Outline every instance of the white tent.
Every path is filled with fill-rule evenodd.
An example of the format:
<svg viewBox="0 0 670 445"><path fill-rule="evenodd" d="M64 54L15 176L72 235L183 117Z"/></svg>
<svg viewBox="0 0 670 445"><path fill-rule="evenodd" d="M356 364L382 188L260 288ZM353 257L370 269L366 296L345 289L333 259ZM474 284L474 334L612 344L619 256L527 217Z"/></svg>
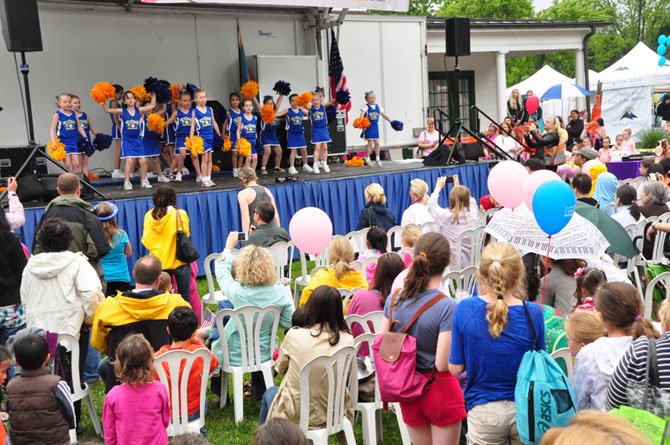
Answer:
<svg viewBox="0 0 670 445"><path fill-rule="evenodd" d="M544 65L540 70L521 82L506 89L508 98L511 94L512 90L518 89L521 95L525 95L528 90L532 90L535 95L540 97L552 86L565 82L570 83L574 83L574 79L568 77L557 71L548 65ZM566 117L570 109L575 107L575 99L569 100L548 100L542 101L542 107L543 115L557 115Z"/></svg>

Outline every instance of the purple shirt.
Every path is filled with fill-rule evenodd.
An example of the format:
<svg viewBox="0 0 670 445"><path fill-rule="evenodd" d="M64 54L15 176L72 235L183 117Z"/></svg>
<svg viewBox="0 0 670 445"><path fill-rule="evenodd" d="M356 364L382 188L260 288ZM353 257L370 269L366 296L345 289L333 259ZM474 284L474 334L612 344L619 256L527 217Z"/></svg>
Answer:
<svg viewBox="0 0 670 445"><path fill-rule="evenodd" d="M358 290L353 296L348 308L347 315L351 315L354 314L363 316L375 311L383 311L384 307L383 307L385 299L380 292L372 290ZM365 332L361 326L357 323L352 326L351 333L354 338L355 338ZM369 355L368 345L365 343L361 345L358 355L364 357ZM376 332L369 322L371 332Z"/></svg>
<svg viewBox="0 0 670 445"><path fill-rule="evenodd" d="M169 400L165 386L158 381L142 385L132 385L124 384L116 386L106 395L103 407L103 420L104 440L106 445L121 445L133 443L147 445L164 445L168 444L167 428L170 422Z"/></svg>

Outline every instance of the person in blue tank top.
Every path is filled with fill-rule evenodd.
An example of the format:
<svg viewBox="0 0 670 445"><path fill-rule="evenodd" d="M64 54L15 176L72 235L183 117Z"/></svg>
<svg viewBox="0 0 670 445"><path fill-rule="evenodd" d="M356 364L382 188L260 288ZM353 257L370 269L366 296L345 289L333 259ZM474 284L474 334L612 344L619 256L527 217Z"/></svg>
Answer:
<svg viewBox="0 0 670 445"><path fill-rule="evenodd" d="M89 119L86 113L81 111L81 99L77 95L71 94L72 102L72 107L76 114L80 125L84 131L89 142L93 141L91 134L95 135L97 133L92 123ZM81 153L82 172L88 179L89 167L88 157L85 153Z"/></svg>
<svg viewBox="0 0 670 445"><path fill-rule="evenodd" d="M171 182L163 173L161 166L160 134L156 132L149 130L148 125L148 115L153 114L164 115L166 107L165 104L158 104L147 114L143 116L144 133L142 139L144 154L149 169L152 163L157 176L157 181L163 183Z"/></svg>
<svg viewBox="0 0 670 445"><path fill-rule="evenodd" d="M297 103L298 94L293 94L289 96L290 108L280 111L275 114L276 118L286 116L287 144L287 148L290 152L289 161L289 167L288 174L294 176L299 174L295 166L295 162L297 150L300 150L303 164L303 171L309 173L313 171L308 163L307 146L304 135L304 131L303 120L308 111L300 107Z"/></svg>
<svg viewBox="0 0 670 445"><path fill-rule="evenodd" d="M120 179L124 177L124 175L120 168L121 138L119 116L116 114L111 114L110 117L112 124L111 134L113 139L116 141L116 148L114 162L114 169L112 173L112 179ZM109 103L109 107L113 109L120 109L124 90L123 86L114 83L115 94L114 98Z"/></svg>
<svg viewBox="0 0 670 445"><path fill-rule="evenodd" d="M281 168L282 154L281 146L277 136L277 122L275 118L275 121L269 124L261 120L261 132L260 136L263 149L263 153L261 163L261 175L267 175L267 166L271 152L274 152L275 157L274 161L275 165L274 169L275 173L282 173L285 171ZM263 100L263 105L261 105L255 96L253 99L258 111L261 112L263 106L272 105L275 112L276 113L282 102L283 96L280 94L276 101L270 96L265 96Z"/></svg>
<svg viewBox="0 0 670 445"><path fill-rule="evenodd" d="M324 105L324 93L322 88L317 88L313 94L312 105L309 111L312 129L311 142L314 146L313 165L313 171L316 175L320 173L320 167L326 173L330 172L328 165L328 145L331 141L328 129L328 123L325 108L335 103L334 99L330 102Z"/></svg>
<svg viewBox="0 0 670 445"><path fill-rule="evenodd" d="M245 99L243 102L243 107L244 113L237 119L237 140L244 137L251 145L251 155L244 160L247 167L251 167L255 171L258 163L258 159L256 151L257 129L257 117L253 113L253 103L251 99ZM241 156L240 159L244 159Z"/></svg>
<svg viewBox="0 0 670 445"><path fill-rule="evenodd" d="M211 187L216 186L211 179L212 165L213 140L214 132L221 137L221 134L215 119L212 108L207 105L207 94L205 90L199 89L194 92L196 102L196 106L193 110L192 121L190 133L190 137L193 138L197 129L198 136L203 139L204 147L204 152L202 156L201 170L203 187ZM192 160L194 157L194 166L199 159L191 153Z"/></svg>
<svg viewBox="0 0 670 445"><path fill-rule="evenodd" d="M364 137L367 141L365 161L366 165L372 165L372 162L370 158L372 149L374 145L376 160L376 165L381 168L382 164L380 154L380 145L379 141L380 137L379 130L379 119L382 117L391 123L392 118L387 115L382 107L376 103L376 94L372 91L365 92L365 99L367 103L360 108L361 113L359 117L366 117L370 122L370 126L364 130Z"/></svg>
<svg viewBox="0 0 670 445"><path fill-rule="evenodd" d="M147 171L147 166L142 139L144 131L144 124L143 115L148 112L154 109L156 105L156 97L154 93L149 104L142 106L138 106L137 100L134 94L130 91L126 91L123 96L123 108L119 109L111 109L107 104L103 104L103 108L107 113L119 115L121 128L121 159L125 159L124 176L124 190L132 190L133 187L130 181L130 175L134 169L135 165L135 160L139 160L141 188L153 188L146 177Z"/></svg>
<svg viewBox="0 0 670 445"><path fill-rule="evenodd" d="M229 95L230 108L227 112L227 117L224 126L232 144L232 155L233 177L238 177L239 171L243 164L243 158L238 155L236 144L238 136L237 125L238 120L243 113L239 108L241 100L240 95L234 92Z"/></svg>
<svg viewBox="0 0 670 445"><path fill-rule="evenodd" d="M189 138L192 124L191 95L188 91L182 91L179 97L178 106L173 112L171 116L165 123L167 125L175 124L175 147L174 154L177 160L177 173L175 177L175 182L182 182L182 172L187 150L185 145L187 136ZM198 162L194 162L194 168L196 172L196 179L201 177L200 167Z"/></svg>
<svg viewBox="0 0 670 445"><path fill-rule="evenodd" d="M81 156L78 146L79 141L87 136L78 121L76 112L72 108L72 99L70 94L62 93L56 97L56 105L58 108L54 114L51 121L50 132L51 143L55 146L55 141L57 137L65 147L66 153L66 158L64 163L67 169L75 173L81 173Z"/></svg>

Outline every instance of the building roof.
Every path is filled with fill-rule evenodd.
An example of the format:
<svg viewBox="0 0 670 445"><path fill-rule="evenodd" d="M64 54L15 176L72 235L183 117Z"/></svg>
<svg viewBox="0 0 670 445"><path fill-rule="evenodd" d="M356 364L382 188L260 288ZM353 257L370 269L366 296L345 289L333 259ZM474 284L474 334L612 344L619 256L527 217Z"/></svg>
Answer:
<svg viewBox="0 0 670 445"><path fill-rule="evenodd" d="M609 22L603 21L567 20L545 20L523 19L497 19L475 18L470 18L470 24L471 28L541 28L570 28L581 27L588 28L595 27L597 28L609 25ZM432 28L443 27L447 17L427 17L427 27Z"/></svg>

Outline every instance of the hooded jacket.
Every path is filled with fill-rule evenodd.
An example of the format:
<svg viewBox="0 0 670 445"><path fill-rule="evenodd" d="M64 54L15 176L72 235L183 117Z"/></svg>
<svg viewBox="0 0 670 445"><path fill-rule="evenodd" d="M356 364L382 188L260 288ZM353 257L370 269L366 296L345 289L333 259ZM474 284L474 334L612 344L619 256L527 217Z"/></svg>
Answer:
<svg viewBox="0 0 670 445"><path fill-rule="evenodd" d="M147 249L151 255L157 257L161 262L163 270L173 270L186 264L176 258L176 249L177 219L176 208L169 206L166 214L161 219L157 220L152 216L152 209L145 214L143 230L142 243ZM179 228L184 230L185 234L190 237L190 227L188 215L185 211L180 209L180 223Z"/></svg>
<svg viewBox="0 0 670 445"><path fill-rule="evenodd" d="M574 375L572 381L575 398L576 409L594 409L602 411L606 410L607 391L609 382L620 360L631 344L633 339L630 335L621 337L602 337L582 348L575 358Z"/></svg>
<svg viewBox="0 0 670 445"><path fill-rule="evenodd" d="M361 211L356 230L360 230L368 227L377 226L381 228L386 232L391 228L396 225L395 217L391 210L385 205L368 202L365 207Z"/></svg>
<svg viewBox="0 0 670 445"><path fill-rule="evenodd" d="M33 245L33 254L43 253L42 243L39 237L42 222L48 219L55 218L61 219L67 223L72 232L73 239L67 249L72 252L82 252L88 259L90 263L95 269L99 277L103 277L103 272L99 261L112 248L107 241L101 224L94 212L93 206L74 195L63 195L55 198L48 205L40 221L35 229L35 239Z"/></svg>
<svg viewBox="0 0 670 445"><path fill-rule="evenodd" d="M90 324L97 307L104 297L100 281L95 271L82 252L75 253L68 251L36 254L30 258L23 272L21 287L21 300L25 307L27 327L41 328L51 332L70 334L78 338L83 323Z"/></svg>

